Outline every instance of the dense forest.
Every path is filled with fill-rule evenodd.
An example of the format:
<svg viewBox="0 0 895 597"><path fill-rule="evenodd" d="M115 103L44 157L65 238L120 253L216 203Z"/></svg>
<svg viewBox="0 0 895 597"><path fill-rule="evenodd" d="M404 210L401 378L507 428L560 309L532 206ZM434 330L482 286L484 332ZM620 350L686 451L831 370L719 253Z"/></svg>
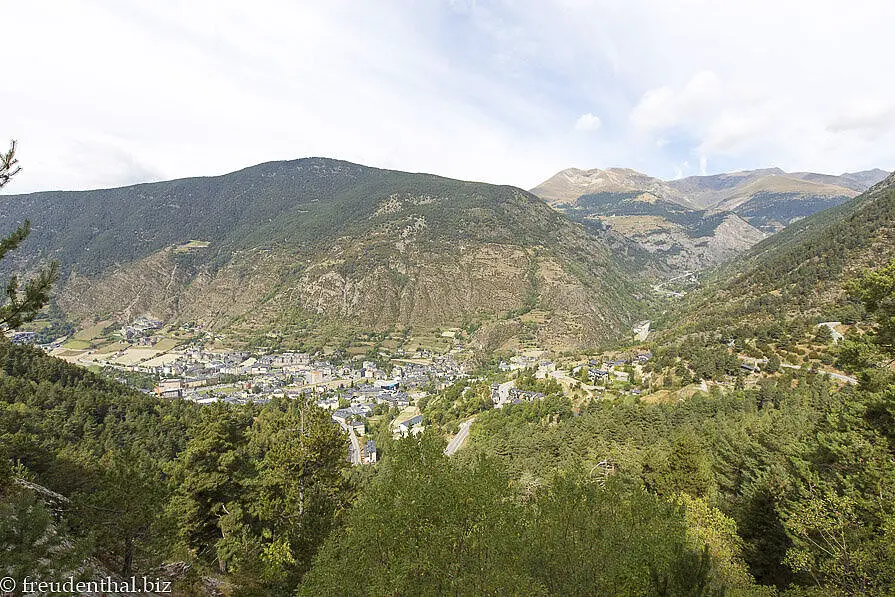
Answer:
<svg viewBox="0 0 895 597"><path fill-rule="evenodd" d="M165 401L132 390L26 347L15 346L0 342L0 445L4 459L0 535L5 573L16 578L35 574L41 561L49 574L72 573L130 575L150 572L166 561L186 561L224 573L245 592L262 586L274 594L296 585L315 551L352 498L353 484L347 469L345 438L326 412L307 402L274 402L263 407L199 406L183 401ZM53 495L51 505L42 499Z"/></svg>

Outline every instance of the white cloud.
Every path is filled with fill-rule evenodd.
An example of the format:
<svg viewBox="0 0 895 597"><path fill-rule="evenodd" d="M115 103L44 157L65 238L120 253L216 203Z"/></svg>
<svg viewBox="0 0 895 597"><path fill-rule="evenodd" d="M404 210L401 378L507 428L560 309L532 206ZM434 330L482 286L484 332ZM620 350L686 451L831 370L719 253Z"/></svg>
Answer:
<svg viewBox="0 0 895 597"><path fill-rule="evenodd" d="M638 127L646 131L656 131L672 127L678 124L680 117L679 112L678 101L674 90L666 85L646 92L631 113L631 120Z"/></svg>
<svg viewBox="0 0 895 597"><path fill-rule="evenodd" d="M12 3L3 8L4 43L15 50L16 60L5 64L0 139L18 138L23 171L4 192L106 186L149 179L222 173L266 160L324 155L380 166L531 187L564 167L626 166L668 177L688 159L690 175L704 156L706 168L740 169L777 165L786 169L839 171L895 166L895 79L889 77L888 29L895 18L895 3L854 0L847 7L813 0L716 2L709 0L469 0L293 3L280 0L128 3L111 0L50 0ZM600 135L581 135L582 127Z"/></svg>
<svg viewBox="0 0 895 597"><path fill-rule="evenodd" d="M655 143L661 148L669 142L662 134L673 132L683 132L701 141L698 146L702 151L719 152L735 151L738 144L745 142L763 133L766 113L770 104L767 98L758 97L752 89L747 93L725 84L715 72L704 71L694 74L679 90L666 86L647 91L632 110L629 118L636 128L647 134L660 134Z"/></svg>
<svg viewBox="0 0 895 597"><path fill-rule="evenodd" d="M895 105L879 98L865 98L850 100L848 105L831 120L827 127L830 132L837 133L852 131L864 131L873 134L882 134L892 129L895 124Z"/></svg>
<svg viewBox="0 0 895 597"><path fill-rule="evenodd" d="M631 112L631 120L638 128L648 131L667 129L704 116L706 111L714 108L723 95L722 83L715 73L708 71L703 71L695 74L682 89L676 90L668 86L664 86L647 91Z"/></svg>
<svg viewBox="0 0 895 597"><path fill-rule="evenodd" d="M600 118L589 112L580 116L576 121L574 125L575 130L582 131L595 131L601 128L602 123Z"/></svg>

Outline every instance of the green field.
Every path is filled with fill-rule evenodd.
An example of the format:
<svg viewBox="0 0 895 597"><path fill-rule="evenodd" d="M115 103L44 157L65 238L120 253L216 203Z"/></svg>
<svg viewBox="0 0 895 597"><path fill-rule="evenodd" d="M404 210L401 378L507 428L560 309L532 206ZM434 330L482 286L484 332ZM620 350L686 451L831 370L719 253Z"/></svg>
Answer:
<svg viewBox="0 0 895 597"><path fill-rule="evenodd" d="M113 321L108 320L99 322L89 327L80 330L73 335L73 339L89 342L101 337L102 337L104 329L109 326Z"/></svg>
<svg viewBox="0 0 895 597"><path fill-rule="evenodd" d="M64 348L72 350L86 350L91 348L92 344L88 341L73 339L66 341L63 345Z"/></svg>
<svg viewBox="0 0 895 597"><path fill-rule="evenodd" d="M171 338L166 338L159 341L154 347L157 351L167 351L171 350L181 344L181 341Z"/></svg>

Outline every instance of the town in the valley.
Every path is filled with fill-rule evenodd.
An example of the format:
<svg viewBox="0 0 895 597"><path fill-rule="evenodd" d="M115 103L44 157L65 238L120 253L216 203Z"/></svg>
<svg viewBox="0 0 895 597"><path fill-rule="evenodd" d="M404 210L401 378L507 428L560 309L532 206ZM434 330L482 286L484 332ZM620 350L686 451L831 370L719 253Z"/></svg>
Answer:
<svg viewBox="0 0 895 597"><path fill-rule="evenodd" d="M275 398L311 396L317 406L331 411L332 420L347 433L351 441L351 462L376 462L376 443L370 428L386 427L391 438L420 433L430 423L432 399L454 386L462 396L476 388L485 393L471 412L440 413L436 422L442 429L458 432L448 448L451 453L461 447L475 414L482 410L544 399L544 392L515 384L520 372L528 372L532 379L553 382L555 390L585 399L602 397L604 393L641 396L644 364L653 356L649 351L635 351L617 358L554 361L547 350L535 348L509 355L489 369L473 365L473 351L458 340L452 330L440 334L445 343L440 350L419 347L410 353L404 349L352 356L258 349L232 350L214 346L214 336L197 334L194 328L188 341L178 340L177 335L161 321L146 315L110 332L107 325L103 338L63 337L40 343L46 337L32 331L16 332L11 338L12 342L34 344L50 354L87 367L164 398L189 400L204 405L220 402L235 404L265 403ZM634 331L635 340L645 338L649 322L640 322Z"/></svg>
<svg viewBox="0 0 895 597"><path fill-rule="evenodd" d="M676 401L695 392L708 392L713 387L757 382L763 371L802 367L781 361L775 364L757 357L750 346L736 346L732 341L720 346L719 376L675 366L673 371L655 362L646 342L651 332L650 320L641 321L632 327L629 350L560 357L536 345L508 352L486 364L476 361L474 349L464 344L460 329L439 330L435 344L404 344L366 349L303 352L265 348L239 349L226 348L215 335L190 325L172 327L146 314L122 326L104 322L55 339L46 331L20 331L8 334L14 343L32 344L49 353L163 398L188 400L203 405L221 402L233 404L266 403L274 399L306 398L327 411L348 437L350 461L354 464L377 462L377 440L419 434L429 425L450 437L445 453L452 454L464 445L476 416L487 410L539 401L551 394L569 397L575 410L594 400L615 399L654 402ZM823 322L816 327L829 342L840 342L845 328L838 322ZM856 383L855 379L817 363L808 360L810 368L842 383Z"/></svg>
<svg viewBox="0 0 895 597"><path fill-rule="evenodd" d="M539 401L553 394L569 398L575 411L593 401L606 399L654 402L675 402L697 392L756 383L764 373L807 367L840 383L853 384L858 381L806 356L800 365L757 356L756 347L723 340L716 350L712 372L683 366L678 356L656 360L647 343L652 331L650 320L639 321L631 328L631 342L627 350L561 356L535 345L507 351L485 364L475 358L475 349L465 344L461 329L440 330L428 343L397 343L308 352L262 348L229 349L219 336L192 325L170 326L147 314L122 326L107 321L53 339L55 329L9 332L11 342L35 345L46 352L163 398L187 400L203 405L221 402L232 404L263 404L275 399L307 398L327 411L348 437L350 462L356 464L377 462L377 440L419 434L429 425L450 437L445 453L452 454L463 446L478 415L487 410ZM823 342L840 343L847 328L839 322L823 322L815 327Z"/></svg>
<svg viewBox="0 0 895 597"><path fill-rule="evenodd" d="M235 404L263 404L276 398L306 398L327 411L348 437L350 459L355 465L377 461L377 439L407 437L433 425L451 438L445 452L452 454L462 447L478 414L486 410L539 401L551 393L567 396L576 410L591 401L605 399L675 401L695 391L708 392L711 386L729 386L756 381L764 369L800 368L784 362L770 366L767 358L756 358L748 345L739 347L732 342L720 346L719 376L675 366L675 374L656 366L646 342L652 330L647 319L632 326L629 350L561 357L536 346L509 352L485 365L475 360L475 351L463 343L460 329L440 330L435 345L406 344L365 350L304 352L261 348L236 350L222 347L215 335L192 326L171 327L146 314L121 327L103 324L45 342L48 334L23 330L11 334L12 342L34 344L50 354L73 362L163 398L188 400L204 405L220 402ZM823 322L816 327L831 342L843 339L840 322ZM843 383L857 381L836 371L817 370Z"/></svg>

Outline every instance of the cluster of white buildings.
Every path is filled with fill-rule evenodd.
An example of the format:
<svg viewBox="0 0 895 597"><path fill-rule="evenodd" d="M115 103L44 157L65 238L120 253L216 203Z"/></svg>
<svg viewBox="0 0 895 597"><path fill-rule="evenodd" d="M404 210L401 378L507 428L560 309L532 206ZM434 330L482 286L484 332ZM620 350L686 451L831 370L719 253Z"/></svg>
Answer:
<svg viewBox="0 0 895 597"><path fill-rule="evenodd" d="M135 319L131 324L123 326L120 331L121 336L126 340L131 341L148 336L150 333L163 327L163 322L149 316L142 316Z"/></svg>
<svg viewBox="0 0 895 597"><path fill-rule="evenodd" d="M360 436L365 435L367 419L377 413L404 409L414 403L417 398L425 396L426 392L418 391L412 395L403 389L397 379L379 380L372 384L363 384L359 386L342 389L326 396L317 402L318 406L332 411L332 419L346 431L352 431ZM422 415L414 415L410 419L394 422L393 433L397 436L405 436L422 431ZM345 401L350 404L345 406Z"/></svg>

